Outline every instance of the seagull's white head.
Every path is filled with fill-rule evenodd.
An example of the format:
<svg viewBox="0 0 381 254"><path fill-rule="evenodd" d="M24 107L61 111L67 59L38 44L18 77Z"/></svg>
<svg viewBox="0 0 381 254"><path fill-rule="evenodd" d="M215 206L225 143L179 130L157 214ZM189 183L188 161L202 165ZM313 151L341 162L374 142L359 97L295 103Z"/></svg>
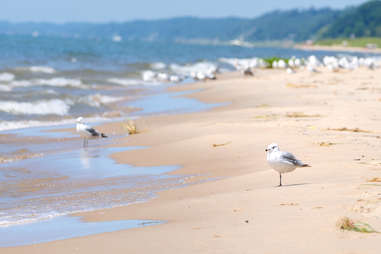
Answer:
<svg viewBox="0 0 381 254"><path fill-rule="evenodd" d="M269 145L268 144L267 149L264 150L267 152L279 151L279 146L275 143L273 143Z"/></svg>
<svg viewBox="0 0 381 254"><path fill-rule="evenodd" d="M81 123L83 119L83 117L78 117L76 120L77 123Z"/></svg>

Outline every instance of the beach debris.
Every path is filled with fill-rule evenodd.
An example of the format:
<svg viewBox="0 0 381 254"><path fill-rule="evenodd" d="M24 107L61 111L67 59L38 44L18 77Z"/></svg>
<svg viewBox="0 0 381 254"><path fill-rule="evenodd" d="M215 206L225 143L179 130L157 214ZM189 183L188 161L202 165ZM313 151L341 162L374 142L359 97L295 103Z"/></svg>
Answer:
<svg viewBox="0 0 381 254"><path fill-rule="evenodd" d="M286 87L293 88L316 88L319 86L313 85L303 84L299 85L297 84L290 83L286 84Z"/></svg>
<svg viewBox="0 0 381 254"><path fill-rule="evenodd" d="M229 141L225 143L216 144L212 144L212 147L218 147L225 146L232 143L232 141Z"/></svg>
<svg viewBox="0 0 381 254"><path fill-rule="evenodd" d="M365 155L361 155L361 157L360 158L356 158L353 160L358 161L359 161L365 158Z"/></svg>
<svg viewBox="0 0 381 254"><path fill-rule="evenodd" d="M380 233L377 231L372 227L368 224L363 222L356 222L351 219L348 217L343 217L338 220L336 226L341 230L353 231L363 233Z"/></svg>
<svg viewBox="0 0 381 254"><path fill-rule="evenodd" d="M299 204L295 202L288 202L284 203L280 203L281 206L298 206Z"/></svg>
<svg viewBox="0 0 381 254"><path fill-rule="evenodd" d="M130 120L128 120L124 125L123 123L123 127L127 130L129 135L132 135L140 133L137 129L136 123L134 121Z"/></svg>
<svg viewBox="0 0 381 254"><path fill-rule="evenodd" d="M293 118L308 118L321 117L321 115L317 114L308 115L303 113L304 112L290 112L292 113L288 113L287 112L286 117Z"/></svg>
<svg viewBox="0 0 381 254"><path fill-rule="evenodd" d="M373 178L366 181L368 182L381 182L381 178L377 177L375 177Z"/></svg>
<svg viewBox="0 0 381 254"><path fill-rule="evenodd" d="M371 131L359 129L360 128L356 128L350 129L352 128L341 127L343 128L329 128L326 130L339 131L351 132L360 133L371 133Z"/></svg>
<svg viewBox="0 0 381 254"><path fill-rule="evenodd" d="M326 142L319 142L319 144L318 142L319 146L324 147L329 147L337 144L338 143Z"/></svg>
<svg viewBox="0 0 381 254"><path fill-rule="evenodd" d="M279 116L275 114L269 114L267 115L259 115L252 117L255 119L268 120L272 120L277 118Z"/></svg>

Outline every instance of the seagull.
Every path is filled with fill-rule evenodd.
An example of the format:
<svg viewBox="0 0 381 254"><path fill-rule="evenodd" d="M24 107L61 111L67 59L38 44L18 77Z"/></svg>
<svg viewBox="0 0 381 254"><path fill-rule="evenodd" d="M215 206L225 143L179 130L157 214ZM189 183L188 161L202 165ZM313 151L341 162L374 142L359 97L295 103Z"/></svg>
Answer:
<svg viewBox="0 0 381 254"><path fill-rule="evenodd" d="M86 147L88 144L88 139L91 138L100 137L104 138L108 137L103 133L100 133L98 132L93 128L86 124L82 122L83 118L84 117L78 117L76 121L76 130L84 139L83 143L83 147Z"/></svg>
<svg viewBox="0 0 381 254"><path fill-rule="evenodd" d="M299 160L292 154L288 152L282 151L280 151L279 146L274 143L269 145L265 151L267 152L267 160L269 164L275 171L279 172L280 178L280 182L279 187L282 186L282 173L286 173L294 171L297 167L311 167L307 164L305 164Z"/></svg>

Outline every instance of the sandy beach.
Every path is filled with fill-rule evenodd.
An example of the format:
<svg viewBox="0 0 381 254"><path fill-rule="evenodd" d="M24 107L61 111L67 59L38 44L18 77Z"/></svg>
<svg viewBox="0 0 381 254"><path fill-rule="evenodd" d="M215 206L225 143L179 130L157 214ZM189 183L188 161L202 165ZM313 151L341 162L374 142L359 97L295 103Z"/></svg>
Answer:
<svg viewBox="0 0 381 254"><path fill-rule="evenodd" d="M379 150L381 134L380 126L381 118L379 109L381 104L380 69L372 70L360 68L353 71L330 72L324 68L318 74L300 70L291 75L282 70L257 70L254 77L245 77L236 72L221 74L216 81L209 81L171 87L169 91L176 92L193 90L198 91L187 96L209 103L223 103L223 105L206 111L193 113L149 116L138 119L136 123L141 133L122 138L122 146L145 146L149 148L115 153L110 156L119 163L126 163L138 166L179 165L180 169L171 174L186 175L187 187L165 190L149 201L122 207L77 214L87 221L108 221L134 219L145 220L162 220L162 224L46 243L0 249L1 254L16 253L177 253L335 253L349 254L362 253L379 253L380 233L362 233L339 230L336 224L340 218L347 216L355 221L368 223L375 229L381 232L381 193L379 189L381 162ZM283 188L276 187L279 180L278 174L267 165L264 149L272 142L278 143L280 148L293 153L312 167L299 169L283 177ZM101 126L101 131L119 133L122 123L112 123Z"/></svg>

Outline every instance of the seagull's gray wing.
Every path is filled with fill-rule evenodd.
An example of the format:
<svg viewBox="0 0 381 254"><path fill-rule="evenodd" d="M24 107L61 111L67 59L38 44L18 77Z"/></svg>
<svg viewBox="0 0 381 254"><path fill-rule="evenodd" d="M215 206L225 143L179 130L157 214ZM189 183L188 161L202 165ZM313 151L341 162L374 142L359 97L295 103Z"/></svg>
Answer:
<svg viewBox="0 0 381 254"><path fill-rule="evenodd" d="M91 135L97 137L95 136L99 136L99 133L93 128L86 128L86 131L90 133Z"/></svg>
<svg viewBox="0 0 381 254"><path fill-rule="evenodd" d="M300 161L292 154L288 152L282 152L280 156L281 159L290 163L296 166L304 166L305 164Z"/></svg>

